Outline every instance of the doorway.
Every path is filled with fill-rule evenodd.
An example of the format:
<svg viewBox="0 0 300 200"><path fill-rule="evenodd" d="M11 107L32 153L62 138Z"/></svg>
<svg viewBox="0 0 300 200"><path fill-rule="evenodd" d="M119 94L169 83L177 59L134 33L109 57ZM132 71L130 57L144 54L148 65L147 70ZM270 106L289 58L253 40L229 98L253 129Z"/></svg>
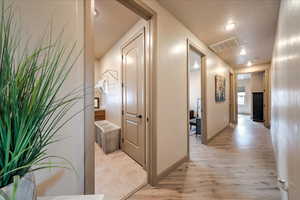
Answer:
<svg viewBox="0 0 300 200"><path fill-rule="evenodd" d="M148 141L146 137L146 120L144 119L146 115L146 98L145 75L146 39L145 34L148 26L148 22L115 0L102 0L100 1L95 1L96 8L94 9L101 11L101 16L95 15L95 66L95 99L99 102L95 109L95 132L96 136L95 149L95 194L103 194L108 199L124 199L133 192L147 184L146 151L146 144ZM114 25L114 21L120 17L123 17L123 27Z"/></svg>
<svg viewBox="0 0 300 200"><path fill-rule="evenodd" d="M268 99L267 100L268 94L268 88L269 86L268 81L268 77L266 76L267 72L265 71L256 71L258 72L241 73L237 74L237 78L236 83L237 87L236 90L237 102L238 118L241 119L241 117L246 117L250 119L255 122L258 122L266 124L266 121L268 121L268 114L269 110Z"/></svg>
<svg viewBox="0 0 300 200"><path fill-rule="evenodd" d="M187 115L188 139L188 156L190 153L190 140L197 141L198 143L207 144L206 119L206 58L204 54L197 48L197 46L192 44L192 42L188 41L187 62L187 109L188 117Z"/></svg>
<svg viewBox="0 0 300 200"><path fill-rule="evenodd" d="M85 194L103 194L108 199L124 199L148 183L153 184L153 174L152 149L152 136L149 124L152 118L151 111L151 77L154 44L153 43L155 27L155 20L153 12L139 3L119 0L94 0L85 2L86 9L85 22L85 41L86 45L85 60L86 65L94 69L95 75L91 73L86 73L86 85L93 85L95 89L95 95L90 95L91 91L86 92L86 103L92 101L96 107L92 110L85 110L85 122L86 132L94 132L91 127L95 127L96 136L85 134ZM127 19L117 28L114 22L120 18ZM95 115L94 119L89 122L88 117ZM133 85L134 79L139 82ZM95 37L95 43L91 39Z"/></svg>

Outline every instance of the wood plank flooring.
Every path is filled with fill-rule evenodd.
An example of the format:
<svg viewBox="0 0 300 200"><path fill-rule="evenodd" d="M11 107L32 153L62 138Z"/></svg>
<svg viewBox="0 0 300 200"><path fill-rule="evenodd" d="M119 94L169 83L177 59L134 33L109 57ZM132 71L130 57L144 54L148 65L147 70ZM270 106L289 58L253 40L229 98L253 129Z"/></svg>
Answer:
<svg viewBox="0 0 300 200"><path fill-rule="evenodd" d="M156 188L148 186L135 194L129 199L138 200L153 200L157 199L164 200L257 200L280 200L280 194L276 182L276 173L274 156L269 131L260 123L253 123L248 116L239 116L239 123L237 127L233 128L228 128L212 140L208 146L200 144L200 140L191 135L190 145L191 151L191 160L185 163L167 177L160 181Z"/></svg>

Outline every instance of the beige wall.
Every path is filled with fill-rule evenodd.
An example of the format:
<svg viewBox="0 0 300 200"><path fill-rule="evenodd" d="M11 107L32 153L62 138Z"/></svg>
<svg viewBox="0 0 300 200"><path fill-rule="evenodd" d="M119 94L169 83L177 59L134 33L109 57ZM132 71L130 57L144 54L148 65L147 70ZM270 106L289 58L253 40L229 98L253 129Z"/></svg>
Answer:
<svg viewBox="0 0 300 200"><path fill-rule="evenodd" d="M300 81L299 77L300 73L300 33L299 29L300 13L300 2L297 0L282 0L281 3L279 19L277 31L277 37L274 49L272 63L271 73L272 81L272 112L271 131L276 152L278 175L279 179L287 181L288 187L288 196L286 192L282 191L282 200L298 200L300 195L300 175L299 171L300 163L300 150L299 146L300 142L300 100Z"/></svg>
<svg viewBox="0 0 300 200"><path fill-rule="evenodd" d="M268 70L270 67L270 63L266 63L266 64L255 65L250 67L244 67L238 68L234 70L236 74L237 73L249 73L263 71Z"/></svg>
<svg viewBox="0 0 300 200"><path fill-rule="evenodd" d="M121 52L121 48L127 41L131 39L131 37L139 31L146 26L147 22L145 20L141 19L138 23L133 26L110 50L99 60L95 61L95 82L99 81L102 77L103 72L107 70L115 70L118 74L118 81L112 80L114 79L109 79L109 85L107 93L104 96L104 105L106 112L106 119L120 126L121 126L121 117L122 95L121 80L122 82L121 71L122 61L121 56L122 56Z"/></svg>
<svg viewBox="0 0 300 200"><path fill-rule="evenodd" d="M250 105L251 112L251 116L253 112L253 108L252 93L255 92L264 92L265 88L265 73L263 72L255 72L251 74L251 107ZM267 117L267 115L264 115L264 120L268 120ZM267 101L264 100L264 104L266 104ZM264 95L264 99L265 98L268 96ZM264 111L265 113L265 110Z"/></svg>
<svg viewBox="0 0 300 200"><path fill-rule="evenodd" d="M64 39L65 44L72 45L76 40L78 44L77 52L83 48L84 28L84 15L83 0L25 0L10 0L6 2L13 2L16 9L16 15L20 16L19 20L24 31L24 39L30 38L35 45L44 33L48 25L53 21L53 32L56 36L64 27ZM50 146L49 151L49 155L58 155L64 157L72 163L78 173L78 177L73 170L53 169L47 169L35 173L36 177L39 195L59 195L82 194L84 189L84 117L82 112L67 124L60 132L60 137L61 141ZM82 53L73 69L61 92L65 94L78 87L83 87L84 79L84 62ZM70 115L83 109L83 101L81 101L71 110ZM55 160L50 161L55 162Z"/></svg>
<svg viewBox="0 0 300 200"><path fill-rule="evenodd" d="M263 92L265 87L264 86L264 72L256 72L251 74L251 91L254 92Z"/></svg>
<svg viewBox="0 0 300 200"><path fill-rule="evenodd" d="M204 54L207 55L207 79L208 83L207 88L208 93L207 98L208 137L210 138L228 125L229 121L229 106L228 102L229 92L229 66L226 64L213 53L181 23L172 15L158 4L155 0L141 0L158 14L158 51L157 70L155 76L157 87L157 131L157 170L158 174L162 172L175 163L187 155L187 125L186 121L187 111L186 107L187 103L187 65L187 39L195 43ZM223 103L215 103L215 75L222 75L226 77L226 101Z"/></svg>

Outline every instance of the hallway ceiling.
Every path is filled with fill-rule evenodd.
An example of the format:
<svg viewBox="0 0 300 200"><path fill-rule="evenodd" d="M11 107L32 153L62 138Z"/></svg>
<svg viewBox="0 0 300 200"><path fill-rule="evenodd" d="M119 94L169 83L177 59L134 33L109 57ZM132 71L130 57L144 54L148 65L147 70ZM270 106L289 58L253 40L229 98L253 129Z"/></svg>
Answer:
<svg viewBox="0 0 300 200"><path fill-rule="evenodd" d="M95 7L98 13L95 17L95 54L96 58L101 58L120 38L140 19L138 16L118 2L114 0L95 0Z"/></svg>
<svg viewBox="0 0 300 200"><path fill-rule="evenodd" d="M274 43L280 0L158 0L160 4L168 10L179 20L186 26L202 41L208 46L227 39L235 37L240 45L233 48L229 48L217 53L222 59L234 68L241 67L245 67L247 62L250 61L254 64L259 64L266 63L271 61L273 45ZM225 28L226 24L231 21L237 26L231 31L226 31ZM241 56L240 51L243 46L248 54Z"/></svg>

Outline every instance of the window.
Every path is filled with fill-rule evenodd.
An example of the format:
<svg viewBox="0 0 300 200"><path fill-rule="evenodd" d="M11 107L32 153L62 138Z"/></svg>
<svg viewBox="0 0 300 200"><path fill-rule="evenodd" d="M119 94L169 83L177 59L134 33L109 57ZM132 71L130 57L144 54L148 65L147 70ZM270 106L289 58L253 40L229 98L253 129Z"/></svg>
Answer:
<svg viewBox="0 0 300 200"><path fill-rule="evenodd" d="M245 99L246 93L244 92L238 92L238 105L245 105Z"/></svg>
<svg viewBox="0 0 300 200"><path fill-rule="evenodd" d="M238 105L245 105L245 98L246 96L245 87L239 87L237 88L238 96Z"/></svg>

